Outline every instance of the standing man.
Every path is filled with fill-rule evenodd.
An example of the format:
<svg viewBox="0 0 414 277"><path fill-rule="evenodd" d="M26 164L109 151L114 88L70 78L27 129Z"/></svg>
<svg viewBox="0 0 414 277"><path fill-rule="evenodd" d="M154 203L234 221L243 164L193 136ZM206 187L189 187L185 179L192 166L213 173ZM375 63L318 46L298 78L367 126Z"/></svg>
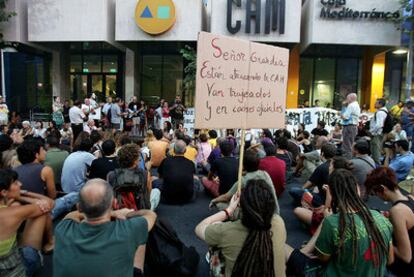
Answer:
<svg viewBox="0 0 414 277"><path fill-rule="evenodd" d="M115 102L111 107L111 124L113 132L114 133L118 130L122 129L121 128L122 115L121 106L123 105L123 101L119 98L116 98Z"/></svg>
<svg viewBox="0 0 414 277"><path fill-rule="evenodd" d="M173 127L174 129L178 129L180 124L184 124L184 112L186 111L186 107L182 104L181 97L182 96L177 95L176 98L175 102L171 109L170 108L170 113L172 116Z"/></svg>
<svg viewBox="0 0 414 277"><path fill-rule="evenodd" d="M72 108L70 108L69 113L69 118L71 123L71 127L73 132L73 142L77 140L78 135L83 131L83 124L86 119L87 121L87 118L81 108L82 104L81 100L76 100Z"/></svg>
<svg viewBox="0 0 414 277"><path fill-rule="evenodd" d="M381 152L382 145L383 139L383 132L384 124L388 114L388 110L385 106L386 102L384 98L379 98L375 103L376 112L370 123L370 132L372 136L370 147L372 157L376 164L380 164Z"/></svg>
<svg viewBox="0 0 414 277"><path fill-rule="evenodd" d="M361 111L360 107L357 101L357 93L352 93L348 94L346 100L348 104L344 112L340 117L344 120L343 137L343 144L342 144L344 155L347 159L352 159L352 149L358 129L357 127L359 120L359 118Z"/></svg>

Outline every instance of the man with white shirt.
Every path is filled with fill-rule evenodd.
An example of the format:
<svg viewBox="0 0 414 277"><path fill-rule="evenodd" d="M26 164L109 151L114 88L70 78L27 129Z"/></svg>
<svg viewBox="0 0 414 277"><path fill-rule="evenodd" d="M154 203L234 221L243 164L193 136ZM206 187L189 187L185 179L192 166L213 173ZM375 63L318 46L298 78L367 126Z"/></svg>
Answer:
<svg viewBox="0 0 414 277"><path fill-rule="evenodd" d="M384 124L388 114L388 110L385 106L386 102L382 97L375 102L376 113L370 122L370 132L372 136L370 145L371 153L372 157L376 164L380 164L381 151L383 139L383 130Z"/></svg>
<svg viewBox="0 0 414 277"><path fill-rule="evenodd" d="M342 146L344 155L347 159L352 159L352 147L354 143L356 135L357 135L358 129L359 118L361 111L360 107L357 101L357 93L352 93L347 95L346 102L347 100L348 105L345 111L340 117L344 120L343 135L343 142Z"/></svg>
<svg viewBox="0 0 414 277"><path fill-rule="evenodd" d="M78 136L83 130L83 124L84 122L87 118L81 108L82 104L81 100L76 100L74 103L73 107L69 110L69 118L70 120L73 133L73 141L75 141Z"/></svg>

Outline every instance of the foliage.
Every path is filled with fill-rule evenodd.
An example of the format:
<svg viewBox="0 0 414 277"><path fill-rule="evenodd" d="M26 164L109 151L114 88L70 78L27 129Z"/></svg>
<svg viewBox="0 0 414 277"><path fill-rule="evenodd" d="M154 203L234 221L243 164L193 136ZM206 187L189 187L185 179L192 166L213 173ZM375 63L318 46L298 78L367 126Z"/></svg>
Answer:
<svg viewBox="0 0 414 277"><path fill-rule="evenodd" d="M16 16L16 13L11 11L9 11L6 9L6 5L8 1L9 0L0 0L0 24L4 22L8 22L11 17ZM3 30L0 29L0 41L3 41Z"/></svg>
<svg viewBox="0 0 414 277"><path fill-rule="evenodd" d="M181 54L183 58L187 61L187 65L184 69L185 76L183 80L184 88L187 92L191 92L193 91L195 86L196 70L196 50L190 46L189 45L185 45L180 51Z"/></svg>

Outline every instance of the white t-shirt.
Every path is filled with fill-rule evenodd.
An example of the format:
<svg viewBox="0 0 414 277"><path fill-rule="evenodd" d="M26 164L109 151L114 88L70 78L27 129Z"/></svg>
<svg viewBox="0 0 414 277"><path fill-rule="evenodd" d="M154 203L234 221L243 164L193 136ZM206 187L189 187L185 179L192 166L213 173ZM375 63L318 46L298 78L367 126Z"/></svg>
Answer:
<svg viewBox="0 0 414 277"><path fill-rule="evenodd" d="M5 103L1 103L3 104L0 104L0 121L4 123L7 123L8 121L8 115L9 111L7 105Z"/></svg>
<svg viewBox="0 0 414 277"><path fill-rule="evenodd" d="M75 106L74 106L69 110L69 114L70 122L73 124L80 124L84 122L84 120L83 120L86 116L83 111L79 107Z"/></svg>

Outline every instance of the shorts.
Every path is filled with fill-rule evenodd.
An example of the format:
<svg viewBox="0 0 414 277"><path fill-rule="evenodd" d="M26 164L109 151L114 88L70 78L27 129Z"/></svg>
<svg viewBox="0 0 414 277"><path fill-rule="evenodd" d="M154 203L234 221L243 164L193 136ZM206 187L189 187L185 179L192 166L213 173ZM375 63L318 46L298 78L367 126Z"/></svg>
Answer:
<svg viewBox="0 0 414 277"><path fill-rule="evenodd" d="M120 124L118 123L111 123L112 129L119 130L120 128Z"/></svg>
<svg viewBox="0 0 414 277"><path fill-rule="evenodd" d="M320 273L323 267L321 262L317 259L312 259L307 256L297 249L295 249L290 256L287 262L286 267L286 276L304 276L308 277L313 276L320 276Z"/></svg>
<svg viewBox="0 0 414 277"><path fill-rule="evenodd" d="M22 261L26 270L27 276L33 276L36 271L43 265L43 257L40 251L28 246L24 247L20 247L19 250Z"/></svg>

